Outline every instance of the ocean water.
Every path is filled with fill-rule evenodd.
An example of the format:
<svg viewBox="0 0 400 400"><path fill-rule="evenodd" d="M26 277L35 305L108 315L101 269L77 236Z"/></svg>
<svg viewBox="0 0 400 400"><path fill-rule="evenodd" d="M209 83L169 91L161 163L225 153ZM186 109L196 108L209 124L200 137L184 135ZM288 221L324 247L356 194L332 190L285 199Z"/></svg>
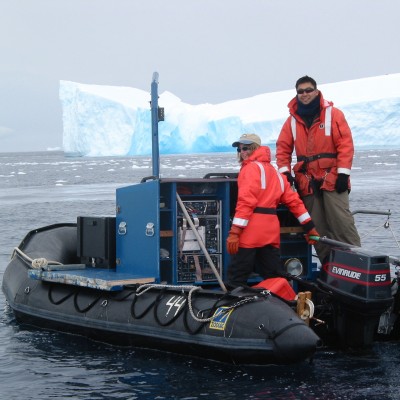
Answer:
<svg viewBox="0 0 400 400"><path fill-rule="evenodd" d="M400 399L400 342L377 342L371 350L360 353L347 353L326 349L318 351L313 360L289 366L244 367L137 348L121 348L88 340L82 337L23 327L17 325L1 291L0 299L0 397L11 399L178 399L184 400L213 399L284 399L292 400L331 399ZM61 222L75 222L78 215L115 215L115 188L138 182L144 177L153 175L150 157L118 158L66 158L59 152L0 154L0 281L8 263L14 246L18 245L28 231L43 226ZM400 258L400 229L399 178L400 150L370 150L356 152L352 176L351 210L391 211L391 216L380 215L354 214L364 247ZM161 157L160 169L162 177L201 177L209 172L235 172L239 170L234 153Z"/></svg>

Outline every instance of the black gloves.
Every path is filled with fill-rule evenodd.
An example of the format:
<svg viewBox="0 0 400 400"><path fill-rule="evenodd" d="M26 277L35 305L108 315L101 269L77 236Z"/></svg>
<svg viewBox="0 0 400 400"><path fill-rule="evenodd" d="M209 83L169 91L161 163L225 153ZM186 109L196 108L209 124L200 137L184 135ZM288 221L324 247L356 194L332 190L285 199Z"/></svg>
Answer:
<svg viewBox="0 0 400 400"><path fill-rule="evenodd" d="M295 185L295 180L293 176L292 176L290 172L284 172L283 174L285 175L288 181L291 186Z"/></svg>
<svg viewBox="0 0 400 400"><path fill-rule="evenodd" d="M336 181L335 188L338 193L342 193L346 191L348 191L348 185L349 175L343 174L344 173L339 173Z"/></svg>
<svg viewBox="0 0 400 400"><path fill-rule="evenodd" d="M336 181L335 188L337 192L338 193L342 193L349 190L348 184L349 182L349 175L343 173L339 173ZM295 185L295 179L291 174L289 171L283 173L286 177L288 181L291 186Z"/></svg>

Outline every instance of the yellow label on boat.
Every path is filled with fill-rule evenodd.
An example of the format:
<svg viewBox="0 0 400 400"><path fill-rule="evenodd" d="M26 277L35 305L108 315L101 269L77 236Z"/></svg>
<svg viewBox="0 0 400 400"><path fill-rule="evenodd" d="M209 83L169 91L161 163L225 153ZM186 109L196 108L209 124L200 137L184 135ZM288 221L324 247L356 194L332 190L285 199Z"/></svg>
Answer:
<svg viewBox="0 0 400 400"><path fill-rule="evenodd" d="M219 307L215 312L209 326L210 329L223 330L224 330L229 317L233 310L233 308L232 307L229 311L225 311L230 308L226 307Z"/></svg>

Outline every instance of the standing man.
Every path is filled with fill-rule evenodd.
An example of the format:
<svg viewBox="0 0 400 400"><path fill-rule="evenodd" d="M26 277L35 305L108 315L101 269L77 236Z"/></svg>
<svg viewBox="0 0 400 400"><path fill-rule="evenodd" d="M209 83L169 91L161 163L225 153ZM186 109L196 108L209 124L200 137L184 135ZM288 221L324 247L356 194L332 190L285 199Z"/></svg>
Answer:
<svg viewBox="0 0 400 400"><path fill-rule="evenodd" d="M295 86L297 94L288 104L290 115L283 126L276 144L276 155L279 172L284 174L291 185L296 185L297 189L311 216L320 235L357 246L361 245L359 236L355 226L354 219L349 209L350 175L354 153L354 149L351 131L342 111L334 107L332 102L325 100L317 87L316 81L307 75L298 79ZM323 264L329 259L330 247L319 242L314 245L321 263ZM296 163L293 168L294 178L291 172L292 153L295 149Z"/></svg>

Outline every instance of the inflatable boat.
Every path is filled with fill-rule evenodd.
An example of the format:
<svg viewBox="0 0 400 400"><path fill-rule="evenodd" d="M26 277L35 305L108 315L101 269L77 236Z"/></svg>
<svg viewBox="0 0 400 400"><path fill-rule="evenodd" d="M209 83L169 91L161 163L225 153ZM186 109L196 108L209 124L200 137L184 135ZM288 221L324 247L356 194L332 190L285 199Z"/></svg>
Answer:
<svg viewBox="0 0 400 400"><path fill-rule="evenodd" d="M23 323L46 328L82 334L94 339L122 345L147 347L223 361L255 364L296 362L312 356L319 341L318 337L297 315L290 306L266 289L238 290L229 292L188 284L155 283L154 278L145 278L77 263L76 247L77 227L68 225L55 225L32 231L24 240L16 252L4 275L3 290L16 318ZM56 264L32 268L32 260L39 256L35 262L45 257L49 260L58 260Z"/></svg>
<svg viewBox="0 0 400 400"><path fill-rule="evenodd" d="M211 173L202 178L184 179L160 179L159 174L158 139L158 122L164 118L157 102L158 77L155 72L152 83L151 102L153 144L153 175L139 183L116 189L116 214L112 216L80 215L75 223L62 223L32 230L14 250L3 277L2 290L19 323L84 335L90 338L120 345L145 347L239 364L288 364L310 359L320 346L335 344L345 347L367 347L381 336L398 338L400 301L398 275L400 262L384 255L324 238L315 238L329 244L332 248L330 259L322 267L313 262L311 248L304 239L304 233L297 221L284 207L278 209L281 231L282 275L263 281L255 274L249 279L248 286L229 290L224 283L230 259L224 244L228 234L237 198L236 174Z"/></svg>

